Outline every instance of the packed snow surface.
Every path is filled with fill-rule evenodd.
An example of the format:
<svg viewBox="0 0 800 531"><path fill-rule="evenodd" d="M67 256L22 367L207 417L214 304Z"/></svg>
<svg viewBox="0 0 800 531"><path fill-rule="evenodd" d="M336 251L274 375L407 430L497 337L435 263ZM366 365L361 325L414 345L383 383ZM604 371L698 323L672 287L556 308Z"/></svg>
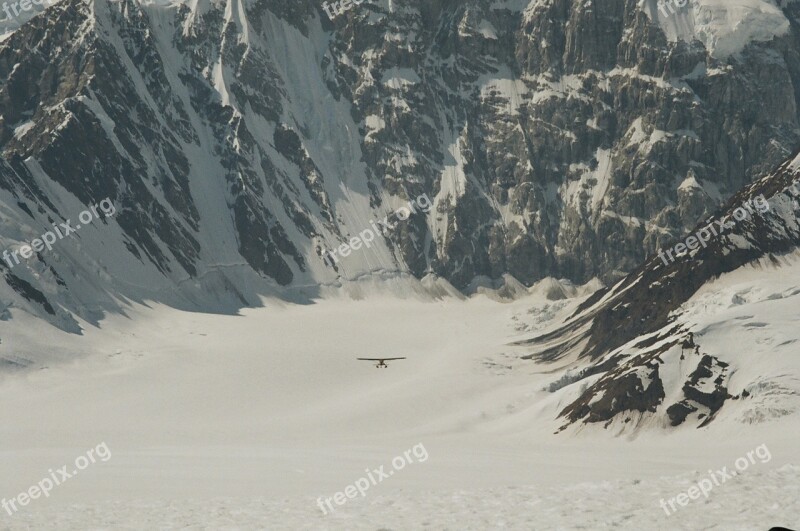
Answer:
<svg viewBox="0 0 800 531"><path fill-rule="evenodd" d="M0 359L40 360L25 370L7 371L0 384L0 497L10 499L104 441L113 457L94 464L11 516L0 511L0 529L725 529L759 529L800 524L796 414L765 423L745 424L724 418L707 429L658 429L618 438L599 427L555 436L558 395L543 390L561 374L556 367L519 359L529 351L508 343L558 324L583 298L550 300L540 293L504 303L482 294L466 299L413 296L404 299L368 292L359 300L333 298L307 305L290 305L267 299L265 307L227 316L183 312L160 306L131 306L125 316L109 316L97 328L86 325L84 338L29 324L23 314L0 324ZM667 517L658 500L676 497L701 478L765 443L772 456ZM325 515L316 500L331 496L418 444L423 444L429 458L411 464ZM722 280L703 294L705 306L715 289L730 302L730 290L761 279L746 277ZM787 300L765 298L750 308L754 320ZM356 357L407 357L380 370ZM764 355L743 336L736 343L754 356ZM713 320L713 316L693 313L698 320Z"/></svg>

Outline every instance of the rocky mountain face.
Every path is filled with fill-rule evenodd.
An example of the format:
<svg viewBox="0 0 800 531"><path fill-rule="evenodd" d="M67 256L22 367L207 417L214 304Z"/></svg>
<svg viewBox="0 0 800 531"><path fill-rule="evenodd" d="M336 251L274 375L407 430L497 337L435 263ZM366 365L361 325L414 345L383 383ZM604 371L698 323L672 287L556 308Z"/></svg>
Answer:
<svg viewBox="0 0 800 531"><path fill-rule="evenodd" d="M533 351L529 357L548 362L577 358L578 364L547 389L564 394L565 407L560 411L561 429L596 423L621 429L629 422L636 426L649 421L678 427L690 418L694 425L705 426L732 400L765 400L758 407L782 416L800 406L800 385L791 369L774 370L787 360L797 360L796 340L779 341L781 314L770 314L763 320L754 319L754 312L763 311L773 301L788 300L789 319L796 319L797 274L800 270L796 259L800 241L800 154L785 161L774 173L760 179L732 197L720 211L700 222L691 232L695 240L671 256L663 253L653 257L611 288L597 291L560 327L544 335L519 342ZM757 268L759 277L775 279L786 275L787 290L771 292L769 283L749 279L746 289L738 285L727 301L711 295L719 278L728 273L740 272L746 267ZM745 347L754 336L753 329L771 327L757 342L765 345L767 352L759 355ZM744 314L725 321L724 307L746 307ZM728 345L724 345L712 332L729 326ZM703 324L704 313L722 315L714 324ZM701 305L695 301L700 289L709 296ZM712 237L702 232L710 227L721 229ZM755 291L760 294L750 302L745 297ZM715 288L724 295L725 282ZM785 395L773 404L773 394ZM702 245L694 235L704 234ZM794 409L786 409L789 396ZM747 421L757 418L749 411Z"/></svg>
<svg viewBox="0 0 800 531"><path fill-rule="evenodd" d="M493 2L435 2L422 9L413 2L397 2L394 12L353 9L336 21L336 80L366 128L365 157L385 190L425 190L436 195L436 217L430 222L434 244L425 257L436 272L462 287L479 274L495 278L506 271L527 284L548 275L584 281L596 275L608 280L618 271L630 271L663 243L684 232L745 184L772 169L798 145L796 31L767 43L754 43L738 56L718 61L700 43L668 42L663 32L634 2L578 2L566 1L532 1L519 10ZM401 245L407 263L414 265L418 251Z"/></svg>
<svg viewBox="0 0 800 531"><path fill-rule="evenodd" d="M685 232L744 186L766 174L800 144L798 4L790 3L769 16L785 16L786 31L750 40L722 57L700 41L670 40L649 2L568 0L366 1L329 19L319 3L308 0L245 0L144 3L131 0L62 0L5 37L0 47L0 244L13 249L108 197L117 211L17 265L0 261L6 284L0 291L4 307L18 306L73 329L72 312L92 321L128 300L157 300L181 307L211 306L221 311L258 303L258 295L300 288L313 295L319 286L377 274L437 275L461 289L510 275L527 285L550 275L583 282L597 275L609 282L634 269L660 246ZM329 265L322 254L348 242L414 198L429 196L433 208L390 223L373 242Z"/></svg>

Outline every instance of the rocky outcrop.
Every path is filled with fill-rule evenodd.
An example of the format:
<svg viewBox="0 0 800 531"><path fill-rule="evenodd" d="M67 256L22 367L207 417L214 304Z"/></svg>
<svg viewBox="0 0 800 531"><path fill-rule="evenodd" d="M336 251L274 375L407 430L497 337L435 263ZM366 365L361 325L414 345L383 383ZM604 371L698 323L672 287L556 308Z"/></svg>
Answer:
<svg viewBox="0 0 800 531"><path fill-rule="evenodd" d="M655 412L665 397L664 388L659 375L659 363L642 362L636 358L623 368L607 372L602 378L583 393L580 397L561 412L559 416L564 417L572 423L580 421L587 423L606 422L623 413L630 412Z"/></svg>
<svg viewBox="0 0 800 531"><path fill-rule="evenodd" d="M726 224L725 220L738 220L730 229L670 262L656 255L611 288L599 291L584 302L563 325L545 334L515 343L532 349L526 357L543 362L551 362L574 356L581 360L568 370L570 377L556 380L547 391L564 393L569 404L558 415L567 422L560 429L574 425L602 422L606 426L613 421L627 422L633 412L673 427L689 423L700 427L710 424L730 400L749 397L747 390L733 397L729 391L729 379L740 368L704 351L682 318L682 307L697 291L722 275L758 261L780 263L781 257L800 248L800 224L798 220L800 192L800 154L788 159L773 173L744 188L719 211L696 226L693 233L711 224ZM765 208L743 217L742 206L755 199ZM577 395L572 385L581 385ZM798 394L790 388L786 395ZM786 384L769 382L778 387ZM774 408L782 412L783 405Z"/></svg>
<svg viewBox="0 0 800 531"><path fill-rule="evenodd" d="M727 391L726 384L728 364L708 355L703 355L695 370L683 386L683 393L685 398L667 408L666 412L673 426L677 426L684 422L689 414L696 412L701 408L705 408L705 413L701 413L698 418L704 418L700 426L704 426L713 420L715 414L731 396Z"/></svg>

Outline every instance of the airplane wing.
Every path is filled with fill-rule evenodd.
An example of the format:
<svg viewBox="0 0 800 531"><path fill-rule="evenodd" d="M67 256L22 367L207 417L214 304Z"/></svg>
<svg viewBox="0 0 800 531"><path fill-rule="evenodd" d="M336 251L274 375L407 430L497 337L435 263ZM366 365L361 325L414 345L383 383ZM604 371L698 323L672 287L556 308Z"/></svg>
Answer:
<svg viewBox="0 0 800 531"><path fill-rule="evenodd" d="M396 360L407 359L404 357L396 357L394 358L386 358L382 359L385 361Z"/></svg>
<svg viewBox="0 0 800 531"><path fill-rule="evenodd" d="M357 358L357 360L375 361L383 361L382 359L372 358Z"/></svg>

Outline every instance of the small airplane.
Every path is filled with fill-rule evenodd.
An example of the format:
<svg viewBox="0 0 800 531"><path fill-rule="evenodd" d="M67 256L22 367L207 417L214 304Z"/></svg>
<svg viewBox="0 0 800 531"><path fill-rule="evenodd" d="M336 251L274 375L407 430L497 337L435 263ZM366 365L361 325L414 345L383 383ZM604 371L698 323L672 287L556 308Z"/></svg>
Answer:
<svg viewBox="0 0 800 531"><path fill-rule="evenodd" d="M386 368L389 366L384 362L394 360L398 360L407 359L404 357L398 357L394 358L384 358L380 359L376 358L357 358L357 360L372 361L377 361L376 368Z"/></svg>

